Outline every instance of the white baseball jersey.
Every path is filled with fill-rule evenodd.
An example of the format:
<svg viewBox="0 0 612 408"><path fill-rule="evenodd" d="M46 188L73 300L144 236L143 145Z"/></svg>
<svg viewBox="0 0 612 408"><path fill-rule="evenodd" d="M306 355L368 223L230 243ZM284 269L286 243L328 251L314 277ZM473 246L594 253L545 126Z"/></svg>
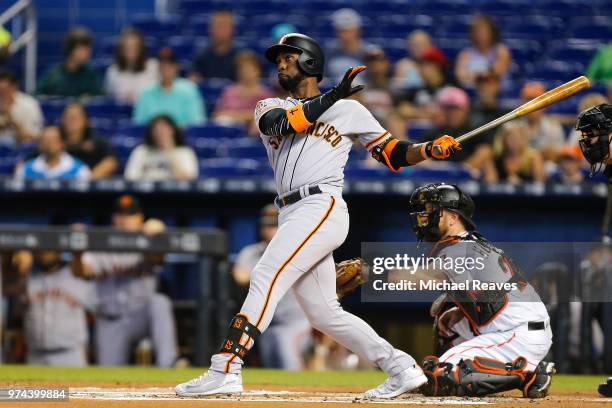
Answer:
<svg viewBox="0 0 612 408"><path fill-rule="evenodd" d="M25 329L28 346L33 349L40 350L68 349L74 347L81 348L88 341L87 325L85 313L86 309L93 310L96 302L96 293L92 284L73 275L70 267L66 265L56 272L46 273L34 271L27 281L27 292L29 307L25 317Z"/></svg>
<svg viewBox="0 0 612 408"><path fill-rule="evenodd" d="M143 254L138 253L86 252L83 256L83 262L90 266L95 276L97 292L99 300L98 312L106 316L119 316L129 312L139 310L149 303L155 292L156 286L155 267L146 261Z"/></svg>
<svg viewBox="0 0 612 408"><path fill-rule="evenodd" d="M341 99L327 110L305 131L291 136L279 137L261 134L271 165L274 171L277 190L280 195L306 185L324 184L339 188L343 188L344 170L354 140L357 139L369 151L390 135L364 106L354 100ZM275 108L289 109L300 104L300 100L290 97L286 99L271 98L260 101L256 106L255 118L256 124L264 114Z"/></svg>

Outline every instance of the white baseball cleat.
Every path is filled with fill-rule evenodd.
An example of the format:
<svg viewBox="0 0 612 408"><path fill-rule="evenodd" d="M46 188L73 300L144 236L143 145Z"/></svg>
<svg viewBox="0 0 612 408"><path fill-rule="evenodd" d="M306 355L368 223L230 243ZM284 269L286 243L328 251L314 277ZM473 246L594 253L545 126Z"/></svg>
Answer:
<svg viewBox="0 0 612 408"><path fill-rule="evenodd" d="M241 374L231 373L222 373L210 370L200 376L189 381L178 385L174 388L178 397L199 396L203 396L217 394L224 394L241 393L243 390Z"/></svg>
<svg viewBox="0 0 612 408"><path fill-rule="evenodd" d="M395 375L388 378L384 383L373 389L366 391L364 395L365 398L379 398L390 399L411 391L419 387L427 382L427 378L420 367L415 365Z"/></svg>

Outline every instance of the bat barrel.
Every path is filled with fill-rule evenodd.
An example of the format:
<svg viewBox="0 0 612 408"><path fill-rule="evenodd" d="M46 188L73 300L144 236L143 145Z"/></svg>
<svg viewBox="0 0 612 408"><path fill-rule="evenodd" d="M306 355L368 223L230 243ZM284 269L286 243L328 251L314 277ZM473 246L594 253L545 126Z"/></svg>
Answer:
<svg viewBox="0 0 612 408"><path fill-rule="evenodd" d="M473 137L496 127L504 123L514 119L518 116L516 111L512 111L471 131L460 136L456 140L461 143L465 142Z"/></svg>

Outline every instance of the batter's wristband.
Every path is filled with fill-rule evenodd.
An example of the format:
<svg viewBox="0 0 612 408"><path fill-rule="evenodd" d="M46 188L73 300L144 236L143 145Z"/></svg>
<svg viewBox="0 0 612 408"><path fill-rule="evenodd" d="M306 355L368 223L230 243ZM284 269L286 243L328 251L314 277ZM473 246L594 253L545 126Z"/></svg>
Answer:
<svg viewBox="0 0 612 408"><path fill-rule="evenodd" d="M431 141L421 145L420 152L420 153L424 160L425 159L429 159L434 157L432 155L433 141Z"/></svg>
<svg viewBox="0 0 612 408"><path fill-rule="evenodd" d="M308 121L306 117L304 112L303 105L301 104L286 110L286 114L289 122L291 126L295 131L299 133L303 132L309 128L313 124Z"/></svg>

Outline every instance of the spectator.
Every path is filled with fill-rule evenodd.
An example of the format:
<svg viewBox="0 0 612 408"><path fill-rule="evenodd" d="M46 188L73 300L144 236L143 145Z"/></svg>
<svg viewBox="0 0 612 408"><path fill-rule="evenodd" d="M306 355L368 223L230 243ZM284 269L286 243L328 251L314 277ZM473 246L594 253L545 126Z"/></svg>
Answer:
<svg viewBox="0 0 612 408"><path fill-rule="evenodd" d="M458 136L468 131L474 129L470 119L470 109L469 98L466 92L459 88L455 87L446 87L440 90L436 98L436 103L440 110L440 114L439 121L436 128L426 133L423 137L424 141L432 140L443 134ZM464 161L475 151L475 147L474 143L467 143L462 146L461 152L452 156L449 160L454 161Z"/></svg>
<svg viewBox="0 0 612 408"><path fill-rule="evenodd" d="M75 158L66 152L66 141L60 129L54 125L43 129L38 146L39 155L17 166L15 176L19 178L32 179L73 179L88 180L91 176L91 172L88 166L80 160Z"/></svg>
<svg viewBox="0 0 612 408"><path fill-rule="evenodd" d="M289 291L279 302L270 326L259 338L258 347L262 361L264 367L291 370L300 370L304 368L303 353L312 340L311 333L312 329L306 316L301 308L293 291ZM263 254L271 240L274 236L278 227L278 210L271 204L262 209L259 224L261 241L244 247L239 253L232 271L232 275L239 286L248 289L251 272Z"/></svg>
<svg viewBox="0 0 612 408"><path fill-rule="evenodd" d="M234 81L236 72L234 68L234 62L238 49L234 43L234 34L235 28L234 15L229 10L218 10L213 13L210 19L209 26L209 43L207 47L196 55L191 68L190 79L197 81L210 78L222 78Z"/></svg>
<svg viewBox="0 0 612 408"><path fill-rule="evenodd" d="M41 109L37 100L31 96L19 91L16 78L10 71L4 70L0 70L0 143L12 144L28 142L37 139L42 128L44 119Z"/></svg>
<svg viewBox="0 0 612 408"><path fill-rule="evenodd" d="M327 65L326 75L334 80L340 80L344 75L349 67L355 67L364 64L365 53L368 46L361 38L361 29L362 21L361 17L355 10L348 8L344 8L338 10L333 13L332 18L333 25L336 31L337 38L325 55L330 55Z"/></svg>
<svg viewBox="0 0 612 408"><path fill-rule="evenodd" d="M147 123L153 118L161 114L166 114L170 116L181 126L200 125L206 122L203 99L197 87L190 81L178 77L179 71L179 66L174 53L170 48L163 48L159 54L159 60L160 82L145 89L139 96L134 109L134 121L138 123Z"/></svg>
<svg viewBox="0 0 612 408"><path fill-rule="evenodd" d="M523 122L518 121L509 123L501 127L495 135L493 164L494 173L485 175L485 179L490 182L505 182L516 185L526 182L534 181L537 182L544 182L546 177L544 167L544 162L542 156L539 151L529 146L528 126Z"/></svg>
<svg viewBox="0 0 612 408"><path fill-rule="evenodd" d="M408 90L421 88L424 86L424 82L420 74L417 63L421 58L424 52L433 46L432 40L428 33L422 30L414 30L409 35L407 40L408 56L403 58L396 63L393 81L393 87L396 89Z"/></svg>
<svg viewBox="0 0 612 408"><path fill-rule="evenodd" d="M559 152L558 167L557 172L553 174L550 181L562 184L578 184L583 182L585 178L584 176L582 163L583 159L580 149L578 145L565 145Z"/></svg>
<svg viewBox="0 0 612 408"><path fill-rule="evenodd" d="M458 56L455 70L455 74L458 80L463 86L472 87L478 74L488 73L490 72L498 76L503 83L506 77L512 58L510 51L506 45L501 42L499 31L491 18L487 16L482 15L475 17L471 25L470 32L470 39L473 45L461 51Z"/></svg>
<svg viewBox="0 0 612 408"><path fill-rule="evenodd" d="M489 73L487 74L481 74L477 76L475 81L476 87L476 97L472 109L472 121L475 126L480 126L493 120L507 113L507 109L500 106L499 98L500 88L500 80L495 74ZM493 142L494 130L491 130L480 136L479 137L481 141Z"/></svg>
<svg viewBox="0 0 612 408"><path fill-rule="evenodd" d="M528 115L525 120L527 127L530 146L538 150L542 153L544 160L556 161L558 153L565 143L565 133L560 123L554 119L545 114L545 110L539 110ZM545 93L545 89L542 83L538 82L528 82L523 87L521 91L522 100L525 102L541 95Z"/></svg>
<svg viewBox="0 0 612 408"><path fill-rule="evenodd" d="M2 26L0 26L0 67L4 67L10 57L10 46L12 39L11 33Z"/></svg>
<svg viewBox="0 0 612 408"><path fill-rule="evenodd" d="M392 114L394 107L394 102L390 87L391 80L390 75L390 71L391 65L383 49L377 46L371 46L366 52L364 59L368 69L365 73L366 89L357 95L360 100L372 113L379 121L386 123L386 119L388 115Z"/></svg>
<svg viewBox="0 0 612 408"><path fill-rule="evenodd" d="M117 102L129 104L134 104L141 91L159 81L159 70L157 60L153 58L147 58L147 52L145 40L142 34L137 30L129 28L121 32L115 52L114 63L107 69L105 77L105 87L106 93L114 97Z"/></svg>
<svg viewBox="0 0 612 408"><path fill-rule="evenodd" d="M146 179L151 180L192 180L198 177L198 162L194 151L185 144L182 132L170 116L162 115L153 119L148 125L143 143L136 147L130 155L126 165L125 178L132 180Z"/></svg>
<svg viewBox="0 0 612 408"><path fill-rule="evenodd" d="M34 254L34 263L31 271L28 271L27 290L27 309L24 322L27 350L27 364L62 366L71 366L82 367L87 365L87 347L89 340L86 312L95 310L95 289L90 283L73 275L71 267L61 260L60 253L55 251L41 251Z"/></svg>
<svg viewBox="0 0 612 408"><path fill-rule="evenodd" d="M73 254L72 267L75 275L95 281L98 301L95 330L98 364L106 366L126 365L129 361L133 344L146 337L151 337L158 367L168 367L174 364L178 356L175 324L171 301L167 296L156 292L156 273L164 260L162 255L124 252L120 253L87 252ZM113 228L119 231L144 234L150 236L165 232L165 225L158 219L145 219L141 205L134 196L124 195L117 200L114 206L112 217Z"/></svg>
<svg viewBox="0 0 612 408"><path fill-rule="evenodd" d="M90 64L92 51L92 47L94 40L91 34L86 29L80 28L75 28L70 31L65 38L64 43L64 50L65 60L61 63L47 70L39 81L36 93L43 95L50 95L71 96L75 97L93 95L98 95L103 93L100 76Z"/></svg>
<svg viewBox="0 0 612 408"><path fill-rule="evenodd" d="M448 68L450 64L444 53L439 49L434 47L430 47L423 52L417 64L419 72L424 84L421 88L413 89L399 92L397 98L400 100L399 107L400 114L407 119L415 118L422 119L430 119L432 114L431 109L435 102L435 98L438 92L444 87L452 84L449 78Z"/></svg>
<svg viewBox="0 0 612 408"><path fill-rule="evenodd" d="M111 176L116 173L119 165L116 155L107 141L97 135L93 127L91 127L88 114L83 104L76 102L67 104L62 114L60 128L67 145L67 152L87 165L91 170L91 179L98 179Z"/></svg>
<svg viewBox="0 0 612 408"><path fill-rule="evenodd" d="M599 49L590 63L587 69L587 75L592 81L605 83L612 80L612 45L606 45Z"/></svg>
<svg viewBox="0 0 612 408"><path fill-rule="evenodd" d="M273 93L266 87L261 84L262 67L258 58L252 51L241 51L236 56L235 64L234 64L237 74L237 83L226 88L221 95L213 115L215 122L222 124L240 124L248 126L251 130L250 133L257 134L259 133L253 121L253 112L258 101L268 98L273 97Z"/></svg>

